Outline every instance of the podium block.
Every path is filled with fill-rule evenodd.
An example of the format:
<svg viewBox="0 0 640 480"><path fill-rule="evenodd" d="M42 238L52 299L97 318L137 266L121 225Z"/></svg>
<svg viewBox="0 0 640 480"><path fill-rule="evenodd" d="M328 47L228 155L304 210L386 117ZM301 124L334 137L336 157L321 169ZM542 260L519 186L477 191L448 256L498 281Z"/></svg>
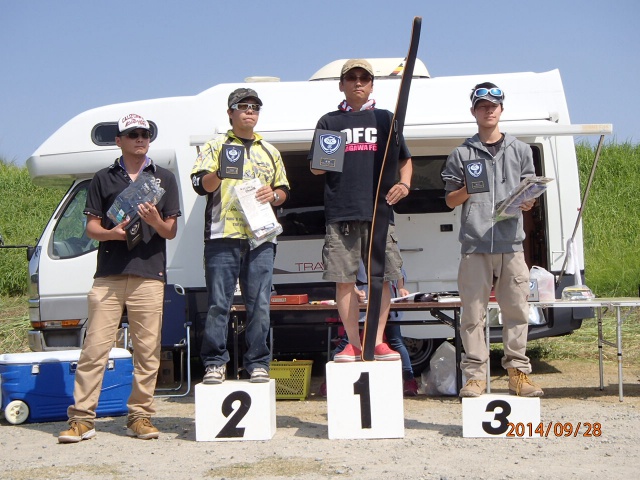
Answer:
<svg viewBox="0 0 640 480"><path fill-rule="evenodd" d="M518 438L537 438L541 436L534 431L540 423L540 397L527 398L510 395L487 394L479 397L462 399L463 437L495 437Z"/></svg>
<svg viewBox="0 0 640 480"><path fill-rule="evenodd" d="M268 383L251 383L247 380L229 380L217 385L196 384L195 389L196 441L228 441L269 440L274 436L276 429L276 413L275 380L271 379Z"/></svg>
<svg viewBox="0 0 640 480"><path fill-rule="evenodd" d="M326 368L328 423L328 435L330 439L400 438L404 438L404 419L401 362L396 360L386 362L364 362L342 363L328 362Z"/></svg>

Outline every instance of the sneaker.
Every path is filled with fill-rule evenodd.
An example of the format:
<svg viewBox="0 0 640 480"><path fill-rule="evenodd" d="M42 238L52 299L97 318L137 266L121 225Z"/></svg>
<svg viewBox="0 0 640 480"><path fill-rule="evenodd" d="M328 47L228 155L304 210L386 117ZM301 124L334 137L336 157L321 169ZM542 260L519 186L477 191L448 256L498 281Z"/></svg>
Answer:
<svg viewBox="0 0 640 480"><path fill-rule="evenodd" d="M413 378L409 380L405 380L403 383L403 392L404 396L409 397L417 396L418 394L418 386L417 382L415 378Z"/></svg>
<svg viewBox="0 0 640 480"><path fill-rule="evenodd" d="M221 366L207 366L206 371L202 383L205 384L220 384L225 380L226 376L226 364Z"/></svg>
<svg viewBox="0 0 640 480"><path fill-rule="evenodd" d="M149 419L150 418L139 418L127 424L127 435L141 439L147 440L148 439L155 439L159 437L159 430L153 426Z"/></svg>
<svg viewBox="0 0 640 480"><path fill-rule="evenodd" d="M544 395L544 393L542 389L531 381L527 374L515 368L508 368L509 382L509 392L514 395L525 397L540 397Z"/></svg>
<svg viewBox="0 0 640 480"><path fill-rule="evenodd" d="M60 432L58 439L58 442L63 444L70 443L77 443L83 440L87 440L95 436L96 432L93 426L88 426L82 423L75 421L71 421L70 426L71 428L65 431Z"/></svg>
<svg viewBox="0 0 640 480"><path fill-rule="evenodd" d="M341 352L337 353L334 357L334 362L338 363L347 362L351 362L360 361L362 353L360 349L356 347L349 343Z"/></svg>
<svg viewBox="0 0 640 480"><path fill-rule="evenodd" d="M259 367L254 369L251 374L249 381L252 383L264 383L270 381L269 372L264 368Z"/></svg>
<svg viewBox="0 0 640 480"><path fill-rule="evenodd" d="M374 359L377 361L399 361L401 358L399 353L393 350L385 343L381 343L375 347L374 352Z"/></svg>
<svg viewBox="0 0 640 480"><path fill-rule="evenodd" d="M464 398L471 398L480 396L486 392L486 381L476 380L471 379L466 382L465 386L461 389L459 393L459 397Z"/></svg>
<svg viewBox="0 0 640 480"><path fill-rule="evenodd" d="M327 396L327 385L325 380L320 386L318 393L319 396L326 398Z"/></svg>

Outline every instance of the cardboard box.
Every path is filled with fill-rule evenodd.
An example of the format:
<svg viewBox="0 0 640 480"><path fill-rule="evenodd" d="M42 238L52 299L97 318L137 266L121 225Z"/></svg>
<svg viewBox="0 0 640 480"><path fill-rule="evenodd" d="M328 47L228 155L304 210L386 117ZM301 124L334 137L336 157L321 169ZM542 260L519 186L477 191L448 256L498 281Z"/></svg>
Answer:
<svg viewBox="0 0 640 480"><path fill-rule="evenodd" d="M10 423L59 421L67 420L67 409L73 402L73 392L76 368L80 354L80 349L59 351L6 354L0 355L1 400L2 410ZM127 415L127 399L130 395L133 378L133 365L131 353L126 349L115 348L111 350L96 411L97 417ZM20 408L6 408L13 401L19 402ZM11 412L17 416L9 419Z"/></svg>
<svg viewBox="0 0 640 480"><path fill-rule="evenodd" d="M308 303L308 294L299 294L297 295L275 295L271 296L271 304L282 304L299 305Z"/></svg>
<svg viewBox="0 0 640 480"><path fill-rule="evenodd" d="M176 383L175 379L174 364L173 355L173 351L161 351L160 365L158 373L157 382L157 386L171 386Z"/></svg>

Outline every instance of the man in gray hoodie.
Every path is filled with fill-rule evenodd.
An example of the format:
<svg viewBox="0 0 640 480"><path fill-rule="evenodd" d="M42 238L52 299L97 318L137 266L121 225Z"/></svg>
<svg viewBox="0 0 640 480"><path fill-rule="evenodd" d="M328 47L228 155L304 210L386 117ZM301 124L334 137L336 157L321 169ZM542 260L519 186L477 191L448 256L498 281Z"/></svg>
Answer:
<svg viewBox="0 0 640 480"><path fill-rule="evenodd" d="M468 381L459 393L460 397L477 397L486 392L486 371L489 352L486 345L484 321L492 286L502 313L504 354L501 365L509 372L509 393L529 397L543 396L543 391L528 378L532 368L526 352L529 310L527 299L529 292L529 271L524 258L523 241L525 237L522 215L495 223L493 217L496 204L506 198L511 190L525 177L535 175L532 153L529 146L510 135L499 132L499 121L503 110L504 92L493 83L485 82L475 86L471 92L472 112L478 126L478 133L458 147L449 155L442 176L445 185L447 205L452 208L462 205L460 237L462 255L458 275L458 286L463 308L461 316L461 336L465 352L461 366ZM465 180L463 160L479 160L487 176L489 192L468 193ZM521 210L528 211L533 207L535 199L521 206Z"/></svg>

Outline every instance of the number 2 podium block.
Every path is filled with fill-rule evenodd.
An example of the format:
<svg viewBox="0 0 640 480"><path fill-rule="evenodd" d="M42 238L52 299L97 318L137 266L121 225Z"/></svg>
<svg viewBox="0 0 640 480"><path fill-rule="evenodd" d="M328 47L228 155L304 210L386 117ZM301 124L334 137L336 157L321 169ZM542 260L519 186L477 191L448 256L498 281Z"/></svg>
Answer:
<svg viewBox="0 0 640 480"><path fill-rule="evenodd" d="M238 380L226 381L221 384L214 385L196 384L195 389L196 441L225 441L270 440L276 433L276 413L275 380L271 379L268 383L252 383L247 380Z"/></svg>
<svg viewBox="0 0 640 480"><path fill-rule="evenodd" d="M540 424L540 397L528 398L510 395L488 394L473 398L462 398L463 437L503 437L526 438L540 438L533 430Z"/></svg>
<svg viewBox="0 0 640 480"><path fill-rule="evenodd" d="M379 362L327 363L326 369L328 422L328 439L404 438L404 419L401 362L397 361Z"/></svg>

